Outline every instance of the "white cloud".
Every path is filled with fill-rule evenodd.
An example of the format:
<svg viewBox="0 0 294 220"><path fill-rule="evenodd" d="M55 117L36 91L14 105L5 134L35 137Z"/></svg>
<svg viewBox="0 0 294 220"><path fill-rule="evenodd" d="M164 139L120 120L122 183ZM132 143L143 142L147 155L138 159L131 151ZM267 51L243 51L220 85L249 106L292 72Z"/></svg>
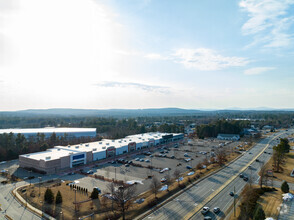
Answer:
<svg viewBox="0 0 294 220"><path fill-rule="evenodd" d="M244 71L244 74L247 75L256 75L261 74L268 71L275 69L274 67L254 67L256 68L251 68Z"/></svg>
<svg viewBox="0 0 294 220"><path fill-rule="evenodd" d="M150 54L146 54L145 57L146 58L154 60L167 60L170 58L160 55L162 54L154 53L148 53Z"/></svg>
<svg viewBox="0 0 294 220"><path fill-rule="evenodd" d="M242 27L243 35L254 35L254 44L259 43L263 44L267 47L277 48L278 47L285 47L289 45L293 37L292 35L288 33L290 27L294 21L294 17L288 14L288 10L294 2L294 0L243 0L238 4L244 11L248 13L249 18L246 22Z"/></svg>
<svg viewBox="0 0 294 220"><path fill-rule="evenodd" d="M210 49L205 48L191 49L182 49L184 48L174 51L176 52L172 55L175 62L183 64L186 68L190 68L207 71L212 70L218 70L230 67L233 67L244 66L250 62L248 59L241 57L229 57L223 56L219 54L215 51Z"/></svg>
<svg viewBox="0 0 294 220"><path fill-rule="evenodd" d="M107 81L105 82L104 82L96 84L96 86L101 87L112 87L129 88L134 88L141 89L147 91L155 91L164 93L168 92L169 88L169 87L154 85L149 85L140 83L128 82L123 82L111 81Z"/></svg>

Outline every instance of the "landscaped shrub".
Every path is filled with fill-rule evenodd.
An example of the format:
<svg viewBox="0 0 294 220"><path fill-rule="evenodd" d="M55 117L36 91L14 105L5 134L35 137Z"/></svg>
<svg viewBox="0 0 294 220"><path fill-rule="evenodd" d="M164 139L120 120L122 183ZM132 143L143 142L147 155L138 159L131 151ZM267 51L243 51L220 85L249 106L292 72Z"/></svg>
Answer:
<svg viewBox="0 0 294 220"><path fill-rule="evenodd" d="M281 188L282 192L287 193L289 192L289 186L287 182L285 181L284 181L281 186Z"/></svg>

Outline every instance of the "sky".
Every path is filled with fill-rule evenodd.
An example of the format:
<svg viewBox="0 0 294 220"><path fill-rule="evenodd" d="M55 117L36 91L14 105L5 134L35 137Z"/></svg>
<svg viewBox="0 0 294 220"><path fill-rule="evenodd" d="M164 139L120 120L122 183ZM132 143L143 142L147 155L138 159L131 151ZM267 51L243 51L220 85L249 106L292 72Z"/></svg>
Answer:
<svg viewBox="0 0 294 220"><path fill-rule="evenodd" d="M0 0L0 111L11 111L25 109L69 108L96 109L125 108L131 109L175 107L190 109L215 109L268 107L273 108L294 108L294 0L156 0Z"/></svg>

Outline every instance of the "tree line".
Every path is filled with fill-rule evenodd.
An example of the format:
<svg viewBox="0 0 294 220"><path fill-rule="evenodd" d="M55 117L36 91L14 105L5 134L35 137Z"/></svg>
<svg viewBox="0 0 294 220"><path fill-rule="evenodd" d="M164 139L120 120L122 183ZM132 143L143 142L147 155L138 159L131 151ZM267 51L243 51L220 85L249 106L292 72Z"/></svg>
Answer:
<svg viewBox="0 0 294 220"><path fill-rule="evenodd" d="M65 146L71 144L76 144L100 140L100 137L82 137L70 138L66 133L62 136L58 136L53 132L50 137L46 138L44 134L39 133L35 136L31 136L27 138L22 134L15 135L12 133L5 133L0 135L0 161L7 160L17 159L19 155L24 154L38 152L47 150L47 149L58 145Z"/></svg>
<svg viewBox="0 0 294 220"><path fill-rule="evenodd" d="M250 121L244 120L218 120L218 121L205 125L200 125L196 127L196 133L199 138L210 137L216 137L219 133L230 134L240 134L240 133L243 129L244 128L248 128L250 125Z"/></svg>

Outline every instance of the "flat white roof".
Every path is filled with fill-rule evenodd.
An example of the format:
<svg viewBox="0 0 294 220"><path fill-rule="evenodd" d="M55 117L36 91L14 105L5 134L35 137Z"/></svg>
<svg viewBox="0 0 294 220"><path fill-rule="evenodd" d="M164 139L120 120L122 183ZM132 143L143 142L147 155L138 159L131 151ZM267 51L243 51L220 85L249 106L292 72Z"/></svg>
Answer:
<svg viewBox="0 0 294 220"><path fill-rule="evenodd" d="M52 132L59 133L69 133L88 132L96 132L96 128L77 128L59 127L58 128L52 127L47 127L43 128L38 128L20 129L0 129L0 134L7 133L14 133L18 134L19 133L23 134L44 133L54 133Z"/></svg>
<svg viewBox="0 0 294 220"><path fill-rule="evenodd" d="M138 143L147 143L151 140L157 140L161 139L165 135L169 135L169 133L164 133L155 132L151 133L148 133L132 135L128 136L124 138L112 140L108 139L104 139L100 141L93 142L73 145L63 146L56 146L46 151L29 154L23 155L20 156L28 157L37 160L51 160L58 159L64 156L67 156L71 154L75 154L88 152L92 151L94 153L105 151L109 147L113 147L118 148L123 147L127 147L129 143L135 142ZM179 134L172 134L175 135L181 135Z"/></svg>
<svg viewBox="0 0 294 220"><path fill-rule="evenodd" d="M57 148L52 148L45 151L34 153L22 155L21 156L37 160L44 160L46 161L58 159L62 157L70 155L71 151L69 151Z"/></svg>

